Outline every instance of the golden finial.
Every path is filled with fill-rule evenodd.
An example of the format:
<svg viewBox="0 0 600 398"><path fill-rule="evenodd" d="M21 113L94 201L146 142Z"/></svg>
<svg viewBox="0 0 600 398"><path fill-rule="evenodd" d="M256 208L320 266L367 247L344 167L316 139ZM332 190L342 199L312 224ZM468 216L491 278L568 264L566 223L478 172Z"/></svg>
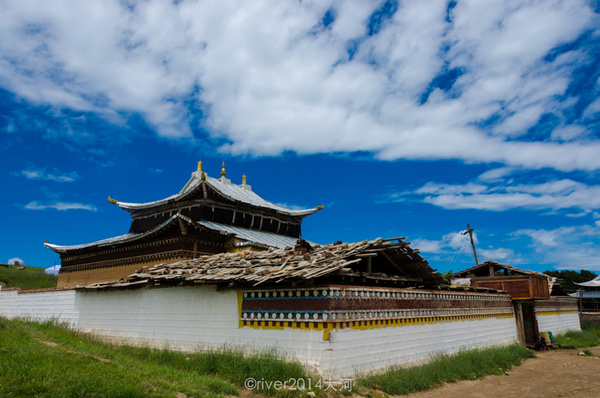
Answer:
<svg viewBox="0 0 600 398"><path fill-rule="evenodd" d="M201 179L202 181L206 181L206 175L204 171L202 169L201 174Z"/></svg>
<svg viewBox="0 0 600 398"><path fill-rule="evenodd" d="M317 210L323 210L324 208L324 203L321 205L316 207Z"/></svg>
<svg viewBox="0 0 600 398"><path fill-rule="evenodd" d="M242 184L246 185L247 181L247 179L245 174L243 174L242 180Z"/></svg>
<svg viewBox="0 0 600 398"><path fill-rule="evenodd" d="M117 204L117 200L114 199L110 197L110 194L108 197L108 202L112 204L116 204L115 205Z"/></svg>
<svg viewBox="0 0 600 398"><path fill-rule="evenodd" d="M200 161L198 162L197 171L202 171L202 161Z"/></svg>
<svg viewBox="0 0 600 398"><path fill-rule="evenodd" d="M225 168L225 164L224 160L222 164L221 177L224 178L225 178L226 174Z"/></svg>

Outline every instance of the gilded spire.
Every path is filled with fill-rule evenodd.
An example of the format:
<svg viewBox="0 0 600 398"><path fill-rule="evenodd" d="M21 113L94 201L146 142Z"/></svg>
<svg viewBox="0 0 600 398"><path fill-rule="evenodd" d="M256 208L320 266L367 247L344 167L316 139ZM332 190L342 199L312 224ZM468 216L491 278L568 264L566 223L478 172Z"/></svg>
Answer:
<svg viewBox="0 0 600 398"><path fill-rule="evenodd" d="M323 210L324 208L324 203L321 205L316 207L317 210Z"/></svg>
<svg viewBox="0 0 600 398"><path fill-rule="evenodd" d="M108 202L112 204L116 204L115 205L117 204L117 200L114 199L110 197L110 194L108 197Z"/></svg>
<svg viewBox="0 0 600 398"><path fill-rule="evenodd" d="M245 174L243 174L242 180L242 184L246 185L247 181L247 179Z"/></svg>
<svg viewBox="0 0 600 398"><path fill-rule="evenodd" d="M198 162L197 171L202 171L202 161L200 161Z"/></svg>
<svg viewBox="0 0 600 398"><path fill-rule="evenodd" d="M224 160L222 164L221 177L224 178L225 178L226 174L225 168L225 164Z"/></svg>

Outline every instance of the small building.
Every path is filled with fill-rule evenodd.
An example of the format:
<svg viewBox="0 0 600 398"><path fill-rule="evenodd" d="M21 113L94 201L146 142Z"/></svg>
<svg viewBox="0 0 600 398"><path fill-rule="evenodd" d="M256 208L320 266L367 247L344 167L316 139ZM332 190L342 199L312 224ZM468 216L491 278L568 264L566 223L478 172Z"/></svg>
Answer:
<svg viewBox="0 0 600 398"><path fill-rule="evenodd" d="M540 332L551 331L555 332L571 329L580 329L576 301L568 296L560 297L551 297L552 288L556 279L542 273L522 269L492 261L487 261L474 267L452 274L453 284L464 284L476 287L483 287L506 291L512 297L519 341L523 344L532 345Z"/></svg>
<svg viewBox="0 0 600 398"><path fill-rule="evenodd" d="M575 283L581 288L576 292L568 295L577 299L578 298L582 321L589 321L594 323L600 325L600 276L597 277L589 281L581 283Z"/></svg>
<svg viewBox="0 0 600 398"><path fill-rule="evenodd" d="M142 203L128 203L109 198L109 202L128 212L132 219L128 234L85 244L62 246L45 242L45 246L60 254L62 266L59 273L58 287L78 286L98 282L114 281L127 276L143 266L150 266L160 263L192 259L202 255L249 250L264 250L270 247L282 248L293 245L301 235L301 225L303 218L320 210L323 206L307 209L291 209L268 202L252 191L244 176L240 185L233 184L226 176L224 162L220 179L210 177L203 171L201 161L197 169L179 193L157 201Z"/></svg>
<svg viewBox="0 0 600 398"><path fill-rule="evenodd" d="M532 271L524 270L508 265L492 261L487 261L476 266L453 274L452 279L462 278L466 278L470 280L470 286L485 287L506 291L510 294L513 300L550 299L549 276L544 274Z"/></svg>
<svg viewBox="0 0 600 398"><path fill-rule="evenodd" d="M574 283L581 288L576 292L569 294L571 297L582 298L582 311L596 312L600 312L600 276L599 276L589 281L581 283Z"/></svg>

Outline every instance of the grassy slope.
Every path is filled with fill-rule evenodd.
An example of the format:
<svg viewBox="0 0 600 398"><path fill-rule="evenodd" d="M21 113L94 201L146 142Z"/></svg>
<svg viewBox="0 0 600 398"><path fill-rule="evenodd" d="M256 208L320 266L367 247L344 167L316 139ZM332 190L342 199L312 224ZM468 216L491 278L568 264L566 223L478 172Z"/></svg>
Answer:
<svg viewBox="0 0 600 398"><path fill-rule="evenodd" d="M116 346L99 341L88 335L72 331L52 323L38 323L0 318L0 397L157 397L213 397L230 395L237 396L247 377L269 380L283 380L291 378L306 378L307 374L300 364L282 360L271 352L247 356L235 351L217 351L205 353L188 353L129 346Z"/></svg>
<svg viewBox="0 0 600 398"><path fill-rule="evenodd" d="M555 343L559 344L560 348L567 349L575 349L596 346L600 345L600 326L594 324L590 322L583 322L581 326L582 327L582 331L569 331L565 333L554 336Z"/></svg>
<svg viewBox="0 0 600 398"><path fill-rule="evenodd" d="M0 317L0 397L15 397L193 397L238 396L247 378L270 381L297 379L309 380L306 370L298 363L283 360L273 353L259 353L244 356L240 352L229 350L195 353L153 349L146 347L117 346L100 341L87 334L76 332L50 322L38 323L19 320L8 320ZM360 390L378 389L388 393L401 394L434 388L446 382L483 377L488 374L501 374L526 358L533 356L532 352L517 345L507 347L470 351L451 357L443 356L426 365L410 368L399 368L357 381ZM288 392L272 390L259 392L279 396L306 396L305 391ZM314 389L318 398L328 395L324 390Z"/></svg>
<svg viewBox="0 0 600 398"><path fill-rule="evenodd" d="M21 270L17 269L17 266L13 266L12 268L0 267L0 282L3 282L7 287L20 287L23 289L39 289L56 287L58 278L57 276L45 274L44 269L35 267L27 267Z"/></svg>
<svg viewBox="0 0 600 398"><path fill-rule="evenodd" d="M385 373L361 379L358 385L370 388L377 389L390 394L405 394L432 389L449 382L455 382L461 380L471 380L480 378L491 374L496 375L503 374L526 359L535 356L533 352L515 343L507 347L497 347L478 350L465 351L453 356L441 356L430 362L423 365L409 368L395 368Z"/></svg>

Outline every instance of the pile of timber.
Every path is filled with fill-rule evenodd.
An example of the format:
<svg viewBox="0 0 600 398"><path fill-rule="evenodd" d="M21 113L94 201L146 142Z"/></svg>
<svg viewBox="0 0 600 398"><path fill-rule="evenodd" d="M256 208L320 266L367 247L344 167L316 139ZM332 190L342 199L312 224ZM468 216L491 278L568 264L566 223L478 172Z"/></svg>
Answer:
<svg viewBox="0 0 600 398"><path fill-rule="evenodd" d="M351 243L339 243L309 247L306 253L298 254L298 247L281 249L270 248L265 251L248 251L210 255L204 255L192 260L186 260L168 264L164 263L151 267L145 267L126 278L115 282L97 283L84 287L90 289L115 288L144 285L173 284L217 284L228 283L236 285L255 286L266 284L272 285L281 283L295 285L302 282L332 275L352 277L361 275L371 279L378 275L364 272L364 262L360 272L357 268L359 263L381 255L383 261L392 261L397 272L393 275L379 275L391 280L423 282L423 275L430 279L439 279L439 275L418 254L418 250L412 250L409 246L409 242L405 242L400 238L386 239L378 238L374 240ZM407 275L392 258L399 256L407 260L409 273L416 276Z"/></svg>

